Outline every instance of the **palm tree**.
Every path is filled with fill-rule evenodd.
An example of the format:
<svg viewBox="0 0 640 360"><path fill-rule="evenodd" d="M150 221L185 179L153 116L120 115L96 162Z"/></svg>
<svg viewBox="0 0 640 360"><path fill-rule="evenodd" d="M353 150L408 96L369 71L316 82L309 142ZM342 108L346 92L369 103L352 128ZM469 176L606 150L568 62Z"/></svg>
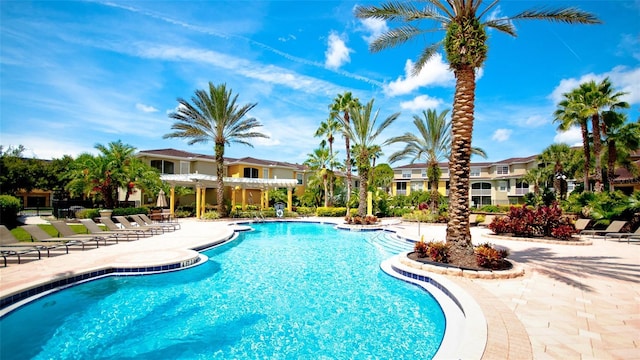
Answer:
<svg viewBox="0 0 640 360"><path fill-rule="evenodd" d="M640 147L640 120L631 123L627 123L626 115L613 111L607 111L603 113L603 122L605 130L605 141L607 145L607 178L609 185L609 190L613 191L613 185L612 183L615 178L615 169L617 164L635 173L639 170L635 168L635 163L630 160L630 152L634 151Z"/></svg>
<svg viewBox="0 0 640 360"><path fill-rule="evenodd" d="M334 116L329 116L325 121L321 123L315 134L316 137L322 136L326 137L326 139L329 145L329 154L332 159L334 157L333 146L335 139L334 134L340 132L340 123L336 120ZM330 204L331 206L333 201L334 195L334 186L333 177L329 179L329 194ZM333 172L333 166L329 169Z"/></svg>
<svg viewBox="0 0 640 360"><path fill-rule="evenodd" d="M232 96L232 90L226 88L226 84L216 85L209 81L209 91L197 89L191 99L192 104L182 98L178 98L178 110L168 115L176 121L172 126L173 133L164 134L163 138L175 138L190 139L187 144L206 143L213 140L216 165L218 211L221 216L227 216L227 211L224 200L224 159L225 145L230 145L232 142L254 147L247 139L258 138L268 138L268 136L254 130L262 125L254 118L246 118L247 113L255 107L257 103L248 104L241 106L236 105L238 95Z"/></svg>
<svg viewBox="0 0 640 360"><path fill-rule="evenodd" d="M487 28L492 28L510 35L516 36L512 20L534 20L538 19L571 23L595 24L600 22L595 16L574 8L556 9L527 10L511 17L482 19L499 4L499 0L493 1L481 10L482 0L427 0L428 5L421 9L411 3L397 2L388 2L379 7L373 6L356 6L355 13L358 18L368 18L403 21L407 24L383 33L370 44L370 49L375 52L402 44L431 32L445 30L444 40L428 46L423 50L415 64L413 72L416 76L424 66L437 52L443 44L447 59L456 79L452 121L452 144L450 162L450 176L449 217L446 239L452 248L452 256L472 257L473 253L469 223L469 178L475 95L476 70L482 66L487 56ZM411 23L424 23L424 20L432 20L436 26L430 29L421 29Z"/></svg>
<svg viewBox="0 0 640 360"><path fill-rule="evenodd" d="M553 181L553 186L555 193L557 199L563 199L565 194L567 174L565 172L564 163L568 161L572 158L571 154L572 150L567 144L552 144L543 150L543 151L538 157L539 161L546 165L544 168L546 178L552 177Z"/></svg>
<svg viewBox="0 0 640 360"><path fill-rule="evenodd" d="M426 171L431 190L431 202L430 207L433 213L437 212L439 198L438 189L438 185L441 174L439 163L449 159L451 144L451 124L446 118L449 110L447 109L438 114L435 109L431 109L422 112L422 117L414 115L414 124L418 134L411 132L407 132L403 135L392 138L386 141L385 145L396 143L406 143L405 148L394 153L388 159L391 163L410 158L412 163L424 160L426 163ZM472 148L472 153L479 155L486 158L486 155L482 149L476 148Z"/></svg>
<svg viewBox="0 0 640 360"><path fill-rule="evenodd" d="M358 216L365 216L367 211L367 192L369 181L369 176L371 167L370 158L370 151L375 148L377 136L390 125L399 117L400 113L394 113L388 117L376 128L376 123L379 112L379 109L374 113L372 112L374 100L372 99L366 105L350 108L350 115L351 122L347 123L345 119L341 119L343 128L344 135L353 141L355 150L357 154L356 165L360 180Z"/></svg>
<svg viewBox="0 0 640 360"><path fill-rule="evenodd" d="M361 106L358 98L353 97L352 92L345 92L342 94L338 94L331 105L329 106L331 117L333 117L342 124L346 124L348 128L350 121L350 114L351 110ZM350 139L348 135L344 133L345 139L346 157L345 166L347 181L347 197L346 202L348 205L352 190L351 173L351 152Z"/></svg>
<svg viewBox="0 0 640 360"><path fill-rule="evenodd" d="M337 163L333 154L331 154L327 148L323 146L315 149L313 153L307 155L307 160L303 163L312 170L315 171L322 180L324 191L324 205L326 208L329 204L329 193L328 186L329 178L333 176L333 171L331 170Z"/></svg>
<svg viewBox="0 0 640 360"><path fill-rule="evenodd" d="M591 118L592 128L593 148L595 164L594 171L595 189L596 193L602 191L602 168L601 164L602 138L603 128L600 120L602 111L605 110L613 111L622 108L629 108L629 104L619 99L627 93L621 92L615 92L609 79L606 78L598 84L593 80L582 84L575 90L580 106L580 115L585 118Z"/></svg>
<svg viewBox="0 0 640 360"><path fill-rule="evenodd" d="M587 118L580 114L580 96L575 90L571 92L563 94L564 99L558 104L558 108L554 113L554 122L559 123L558 128L559 131L566 131L575 126L579 126L581 130L584 160L583 167L583 181L584 191L589 191L589 177L591 158L591 154L589 134L587 122Z"/></svg>

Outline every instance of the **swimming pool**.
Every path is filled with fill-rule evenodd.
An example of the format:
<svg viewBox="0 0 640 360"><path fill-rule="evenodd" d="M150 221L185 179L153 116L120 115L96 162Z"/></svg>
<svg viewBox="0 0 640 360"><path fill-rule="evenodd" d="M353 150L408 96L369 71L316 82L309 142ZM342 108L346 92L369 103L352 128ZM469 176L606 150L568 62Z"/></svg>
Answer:
<svg viewBox="0 0 640 360"><path fill-rule="evenodd" d="M380 262L386 257L364 239L372 234L336 230L330 225L276 222L252 225L256 231L243 234L233 242L204 253L210 258L205 264L187 270L150 276L104 278L70 288L39 299L11 313L0 320L2 358L159 358L314 358L431 358L437 351L444 334L445 319L439 304L424 290L388 276L378 269Z"/></svg>

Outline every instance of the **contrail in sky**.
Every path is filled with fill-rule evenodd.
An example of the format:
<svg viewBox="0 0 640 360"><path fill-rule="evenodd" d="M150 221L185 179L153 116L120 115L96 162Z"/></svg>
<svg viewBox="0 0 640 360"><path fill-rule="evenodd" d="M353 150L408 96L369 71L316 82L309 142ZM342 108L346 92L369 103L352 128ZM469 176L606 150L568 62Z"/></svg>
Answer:
<svg viewBox="0 0 640 360"><path fill-rule="evenodd" d="M379 81L345 71L326 68L323 63L313 61L298 57L292 55L274 48L268 45L243 36L216 31L209 28L194 25L167 17L156 13L127 5L110 2L97 2L103 5L141 14L150 17L194 31L214 36L225 39L234 38L243 40L289 60L306 65L316 67L353 79L365 82L379 87L383 87L383 83Z"/></svg>

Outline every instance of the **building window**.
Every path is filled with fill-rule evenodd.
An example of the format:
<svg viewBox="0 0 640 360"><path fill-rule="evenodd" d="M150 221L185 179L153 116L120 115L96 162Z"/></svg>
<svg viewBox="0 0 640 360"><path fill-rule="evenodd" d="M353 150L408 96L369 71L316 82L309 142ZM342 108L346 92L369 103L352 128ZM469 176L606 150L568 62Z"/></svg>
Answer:
<svg viewBox="0 0 640 360"><path fill-rule="evenodd" d="M180 163L180 174L190 174L190 162L186 162L182 161Z"/></svg>
<svg viewBox="0 0 640 360"><path fill-rule="evenodd" d="M496 169L496 174L501 175L505 175L509 174L509 170L508 166L497 166Z"/></svg>
<svg viewBox="0 0 640 360"><path fill-rule="evenodd" d="M402 178L411 178L411 170L402 170Z"/></svg>
<svg viewBox="0 0 640 360"><path fill-rule="evenodd" d="M472 167L470 171L470 176L473 177L479 177L481 173L480 168L474 167Z"/></svg>
<svg viewBox="0 0 640 360"><path fill-rule="evenodd" d="M508 191L508 181L500 181L498 182L499 186L499 191L503 192Z"/></svg>
<svg viewBox="0 0 640 360"><path fill-rule="evenodd" d="M406 195L407 183L408 182L399 182L397 183L396 184L396 190L397 195Z"/></svg>
<svg viewBox="0 0 640 360"><path fill-rule="evenodd" d="M257 168L244 168L244 178L258 178L258 173L259 173Z"/></svg>
<svg viewBox="0 0 640 360"><path fill-rule="evenodd" d="M529 185L526 181L522 180L517 180L516 183L515 194L518 195L523 195L529 193Z"/></svg>
<svg viewBox="0 0 640 360"><path fill-rule="evenodd" d="M303 185L303 174L298 173L297 175L296 173L297 185Z"/></svg>
<svg viewBox="0 0 640 360"><path fill-rule="evenodd" d="M492 187L491 183L483 182L479 182L481 183L475 183L471 184L471 195L474 196L491 196L491 187Z"/></svg>
<svg viewBox="0 0 640 360"><path fill-rule="evenodd" d="M449 173L449 169L447 168L440 168L441 174L441 175L445 176L443 175L448 175Z"/></svg>
<svg viewBox="0 0 640 360"><path fill-rule="evenodd" d="M263 170L263 179L268 179L269 177L269 170L270 169L266 168L264 169Z"/></svg>
<svg viewBox="0 0 640 360"><path fill-rule="evenodd" d="M174 163L169 161L159 160L151 160L150 165L152 165L150 166L159 170L161 174L174 174Z"/></svg>
<svg viewBox="0 0 640 360"><path fill-rule="evenodd" d="M472 204L470 204L474 207L479 208L486 205L491 205L491 197L489 196L472 196L472 200L471 198Z"/></svg>
<svg viewBox="0 0 640 360"><path fill-rule="evenodd" d="M427 178L427 173L426 169L422 169L421 172L421 177L423 178Z"/></svg>
<svg viewBox="0 0 640 360"><path fill-rule="evenodd" d="M423 183L421 182L411 182L411 191L423 191Z"/></svg>

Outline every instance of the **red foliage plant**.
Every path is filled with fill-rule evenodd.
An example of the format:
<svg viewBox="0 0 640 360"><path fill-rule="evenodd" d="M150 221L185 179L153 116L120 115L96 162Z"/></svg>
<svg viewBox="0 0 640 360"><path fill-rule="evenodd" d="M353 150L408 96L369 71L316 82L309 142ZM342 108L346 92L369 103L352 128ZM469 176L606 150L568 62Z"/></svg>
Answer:
<svg viewBox="0 0 640 360"><path fill-rule="evenodd" d="M567 234L567 230L564 226L565 224L562 218L562 211L556 202L549 206L541 206L536 208L526 207L511 207L507 215L503 217L495 219L489 226L492 231L497 234L511 233L515 236L526 237L533 237L542 236L555 237L563 239L570 238ZM564 230L554 230L562 226Z"/></svg>

